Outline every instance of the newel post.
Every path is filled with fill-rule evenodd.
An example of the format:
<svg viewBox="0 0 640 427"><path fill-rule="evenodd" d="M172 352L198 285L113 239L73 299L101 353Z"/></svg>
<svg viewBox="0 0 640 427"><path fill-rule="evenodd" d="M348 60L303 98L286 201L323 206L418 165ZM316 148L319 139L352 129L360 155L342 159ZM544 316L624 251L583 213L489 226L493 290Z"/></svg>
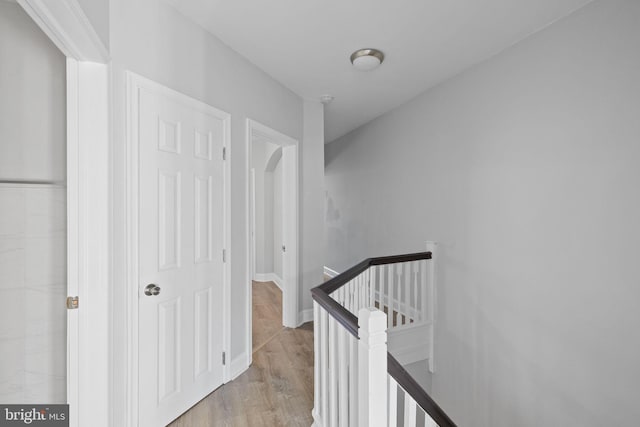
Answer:
<svg viewBox="0 0 640 427"><path fill-rule="evenodd" d="M358 406L360 425L371 427L382 427L387 425L387 332L386 334L387 320L386 315L381 311L375 308L361 308L358 313L359 336L358 359Z"/></svg>

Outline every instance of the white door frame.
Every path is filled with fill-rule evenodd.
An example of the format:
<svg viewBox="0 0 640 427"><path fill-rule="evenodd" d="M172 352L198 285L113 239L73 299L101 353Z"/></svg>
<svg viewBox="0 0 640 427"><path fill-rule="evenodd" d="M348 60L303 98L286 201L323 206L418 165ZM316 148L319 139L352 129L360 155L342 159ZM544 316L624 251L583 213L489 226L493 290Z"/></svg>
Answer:
<svg viewBox="0 0 640 427"><path fill-rule="evenodd" d="M110 167L109 106L109 54L76 0L18 0L19 4L67 58L67 280L68 296L79 296L79 308L67 312L67 397L70 408L70 426L75 427L84 425L107 426L109 422L110 358L109 348L110 276L109 254L110 230L109 198L110 192L109 171Z"/></svg>
<svg viewBox="0 0 640 427"><path fill-rule="evenodd" d="M250 167L250 179L249 183L250 187L250 203L249 207L250 211L250 230L249 230L251 242L250 251L250 277L252 281L254 277L255 279L256 269L256 197L256 191L255 187L256 183L255 176L255 169Z"/></svg>
<svg viewBox="0 0 640 427"><path fill-rule="evenodd" d="M230 285L231 257L230 244L231 238L229 222L231 217L230 202L230 124L231 116L227 113L202 102L143 77L127 71L126 76L127 93L126 104L127 108L126 153L126 218L127 276L126 284L127 294L127 356L128 421L131 426L138 425L138 399L138 326L139 274L139 235L138 231L139 211L139 170L138 111L140 90L145 89L207 114L212 115L223 120L224 134L223 148L225 157L223 164L224 188L224 201L223 216L224 240L223 247L227 253L223 265L223 352L230 355ZM230 380L230 365L228 361L223 368L223 383Z"/></svg>
<svg viewBox="0 0 640 427"><path fill-rule="evenodd" d="M247 231L251 226L251 214L254 202L251 193L251 170L252 142L255 132L265 136L274 143L283 147L283 158L287 149L294 161L287 165L283 163L283 167L290 170L283 170L284 177L294 175L295 179L283 179L283 203L287 206L283 209L284 215L291 215L283 225L283 236L293 236L287 243L287 251L292 260L293 273L291 278L283 277L283 325L289 327L298 327L299 249L299 145L298 141L252 119L246 119L246 163L247 179L246 196L247 210L246 221ZM251 364L252 358L252 292L251 285L253 277L250 265L246 271L247 299L246 315L247 329L247 366ZM255 242L249 230L247 234L247 260L250 260L254 250Z"/></svg>

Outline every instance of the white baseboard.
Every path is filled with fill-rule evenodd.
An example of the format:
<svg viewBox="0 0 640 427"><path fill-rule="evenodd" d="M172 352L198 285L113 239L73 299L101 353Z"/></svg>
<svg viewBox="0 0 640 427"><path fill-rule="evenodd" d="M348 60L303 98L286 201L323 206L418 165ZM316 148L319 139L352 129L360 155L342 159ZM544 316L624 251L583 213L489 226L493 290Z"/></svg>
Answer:
<svg viewBox="0 0 640 427"><path fill-rule="evenodd" d="M230 377L229 381L233 381L235 379L249 368L248 360L245 351L232 360L230 364Z"/></svg>
<svg viewBox="0 0 640 427"><path fill-rule="evenodd" d="M274 282L278 288L282 289L283 280L275 273L271 272L273 273L255 273L255 277L254 280L258 282Z"/></svg>
<svg viewBox="0 0 640 427"><path fill-rule="evenodd" d="M316 409L317 408L313 408L312 412L312 416L314 421L311 427L324 427L324 424L320 416L320 415Z"/></svg>
<svg viewBox="0 0 640 427"><path fill-rule="evenodd" d="M275 283L282 292L283 289L283 280L275 273L271 273L270 275L271 281Z"/></svg>
<svg viewBox="0 0 640 427"><path fill-rule="evenodd" d="M255 273L255 276L253 280L259 282L266 282L271 281L270 276L273 273Z"/></svg>
<svg viewBox="0 0 640 427"><path fill-rule="evenodd" d="M313 321L313 309L308 309L301 311L298 316L298 326L299 326L310 321Z"/></svg>
<svg viewBox="0 0 640 427"><path fill-rule="evenodd" d="M336 271L326 266L324 266L324 274L329 277L332 278L336 277L336 276L340 274Z"/></svg>

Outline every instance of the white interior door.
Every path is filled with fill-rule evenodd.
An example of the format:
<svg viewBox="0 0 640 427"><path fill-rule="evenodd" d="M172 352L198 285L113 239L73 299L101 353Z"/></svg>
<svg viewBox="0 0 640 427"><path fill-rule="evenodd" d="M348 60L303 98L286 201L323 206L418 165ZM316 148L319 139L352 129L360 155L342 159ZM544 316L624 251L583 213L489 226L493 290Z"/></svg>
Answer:
<svg viewBox="0 0 640 427"><path fill-rule="evenodd" d="M163 95L142 88L139 97L139 145L140 149L139 228L139 426L164 426L223 383L223 257L224 197L223 150L225 133L224 120Z"/></svg>

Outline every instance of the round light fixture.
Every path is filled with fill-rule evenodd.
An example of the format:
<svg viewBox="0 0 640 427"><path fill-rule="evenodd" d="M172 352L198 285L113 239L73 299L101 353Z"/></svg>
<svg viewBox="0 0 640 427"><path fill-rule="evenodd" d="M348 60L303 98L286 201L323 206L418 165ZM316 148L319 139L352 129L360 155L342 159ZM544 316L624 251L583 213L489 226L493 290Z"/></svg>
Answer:
<svg viewBox="0 0 640 427"><path fill-rule="evenodd" d="M334 98L332 95L328 94L325 94L320 97L320 99L321 103L325 105L326 105L332 102Z"/></svg>
<svg viewBox="0 0 640 427"><path fill-rule="evenodd" d="M384 54L380 51L376 49L366 48L355 51L351 56L350 59L352 63L355 68L361 71L368 71L372 70L376 68L383 62L384 58Z"/></svg>

